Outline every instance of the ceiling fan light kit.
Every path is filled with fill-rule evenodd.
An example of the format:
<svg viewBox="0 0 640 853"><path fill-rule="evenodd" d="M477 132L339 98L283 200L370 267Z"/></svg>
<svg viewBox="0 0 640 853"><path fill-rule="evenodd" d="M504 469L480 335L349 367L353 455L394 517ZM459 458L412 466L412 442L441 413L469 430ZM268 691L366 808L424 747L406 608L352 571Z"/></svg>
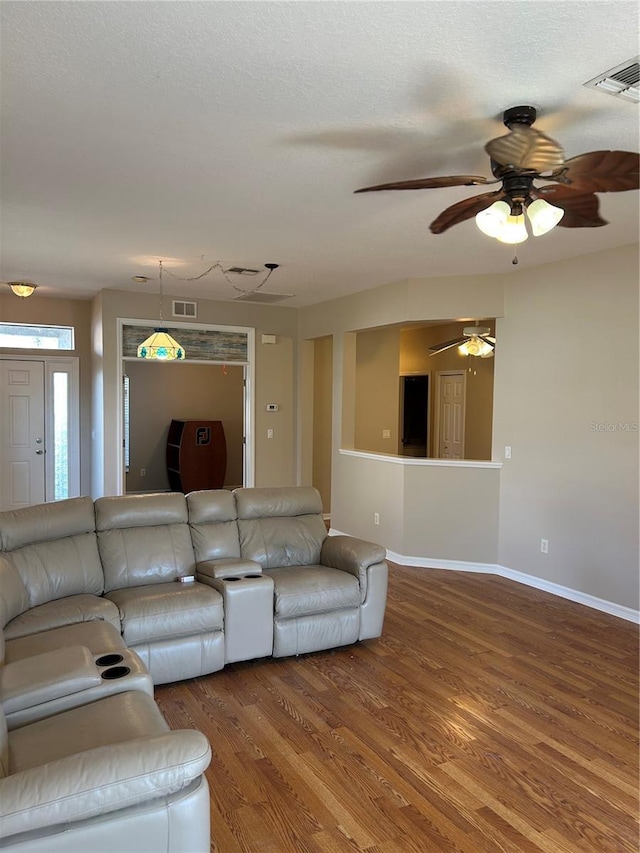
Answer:
<svg viewBox="0 0 640 853"><path fill-rule="evenodd" d="M495 337L491 336L491 329L487 326L468 326L463 328L462 333L462 337L429 347L431 357L453 347L457 347L460 354L466 356L471 356L483 358L489 358L493 356L496 341Z"/></svg>
<svg viewBox="0 0 640 853"><path fill-rule="evenodd" d="M532 127L538 114L535 107L524 105L507 109L503 115L503 122L510 132L485 144L494 180L482 176L456 175L411 180L361 188L356 193L384 190L406 190L501 184L501 189L480 194L463 200L442 211L430 225L431 233L440 234L455 225L474 217L478 227L483 233L504 243L516 244L528 239L525 212L534 236L545 235L557 225L570 228L603 226L608 223L599 215L599 201L596 193L637 190L640 184L640 157L637 152L606 150L588 152L566 160L563 149L556 141ZM539 187L533 183L537 180L553 182Z"/></svg>

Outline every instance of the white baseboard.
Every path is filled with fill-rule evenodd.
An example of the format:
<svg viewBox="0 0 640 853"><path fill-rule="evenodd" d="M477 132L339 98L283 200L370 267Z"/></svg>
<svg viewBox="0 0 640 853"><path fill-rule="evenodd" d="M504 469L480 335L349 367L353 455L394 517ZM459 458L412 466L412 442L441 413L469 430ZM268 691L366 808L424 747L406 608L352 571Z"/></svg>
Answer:
<svg viewBox="0 0 640 853"><path fill-rule="evenodd" d="M596 597L561 585L496 564L479 563L433 558L415 557L402 555L387 549L387 557L390 561L405 566L429 569L445 569L455 571L462 571L494 574L555 595L635 623L640 625L640 611L605 600ZM330 535L346 535L332 528L329 532Z"/></svg>

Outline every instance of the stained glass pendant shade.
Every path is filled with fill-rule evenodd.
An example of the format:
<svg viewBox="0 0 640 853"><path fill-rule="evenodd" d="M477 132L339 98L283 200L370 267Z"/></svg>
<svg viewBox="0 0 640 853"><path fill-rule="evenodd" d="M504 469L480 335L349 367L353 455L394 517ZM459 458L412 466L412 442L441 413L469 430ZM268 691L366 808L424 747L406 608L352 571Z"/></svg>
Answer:
<svg viewBox="0 0 640 853"><path fill-rule="evenodd" d="M168 332L167 328L156 328L152 334L138 346L137 355L139 358L164 360L181 360L185 358L185 352L183 348Z"/></svg>
<svg viewBox="0 0 640 853"><path fill-rule="evenodd" d="M173 360L185 360L185 350L169 333L167 328L161 326L153 330L155 331L138 346L137 353L137 357L145 359L153 359L166 361ZM160 323L162 324L163 283L162 279L163 269L162 260L159 265L160 299Z"/></svg>

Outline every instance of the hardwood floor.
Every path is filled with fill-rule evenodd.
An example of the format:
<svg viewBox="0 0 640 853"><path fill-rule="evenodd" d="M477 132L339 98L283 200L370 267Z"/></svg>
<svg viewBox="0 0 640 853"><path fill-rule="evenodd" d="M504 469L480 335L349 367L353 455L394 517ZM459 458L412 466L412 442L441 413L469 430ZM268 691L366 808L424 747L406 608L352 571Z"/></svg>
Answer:
<svg viewBox="0 0 640 853"><path fill-rule="evenodd" d="M172 728L195 727L207 733L215 753L208 774L211 793L212 852L321 853L364 851L368 853L493 853L497 851L618 853L638 850L638 630L636 625L495 576L391 566L388 604L383 637L357 645L295 658L234 664L210 676L156 688L156 698Z"/></svg>

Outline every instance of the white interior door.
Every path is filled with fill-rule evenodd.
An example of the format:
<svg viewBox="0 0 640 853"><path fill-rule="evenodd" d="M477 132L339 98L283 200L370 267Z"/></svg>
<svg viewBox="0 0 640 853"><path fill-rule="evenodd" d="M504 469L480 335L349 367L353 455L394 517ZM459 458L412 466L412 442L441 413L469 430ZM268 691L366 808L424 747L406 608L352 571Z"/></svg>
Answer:
<svg viewBox="0 0 640 853"><path fill-rule="evenodd" d="M0 510L8 510L45 502L45 417L44 394L44 363L39 361L0 361Z"/></svg>
<svg viewBox="0 0 640 853"><path fill-rule="evenodd" d="M439 389L438 458L449 459L464 459L465 392L465 373L439 374Z"/></svg>

